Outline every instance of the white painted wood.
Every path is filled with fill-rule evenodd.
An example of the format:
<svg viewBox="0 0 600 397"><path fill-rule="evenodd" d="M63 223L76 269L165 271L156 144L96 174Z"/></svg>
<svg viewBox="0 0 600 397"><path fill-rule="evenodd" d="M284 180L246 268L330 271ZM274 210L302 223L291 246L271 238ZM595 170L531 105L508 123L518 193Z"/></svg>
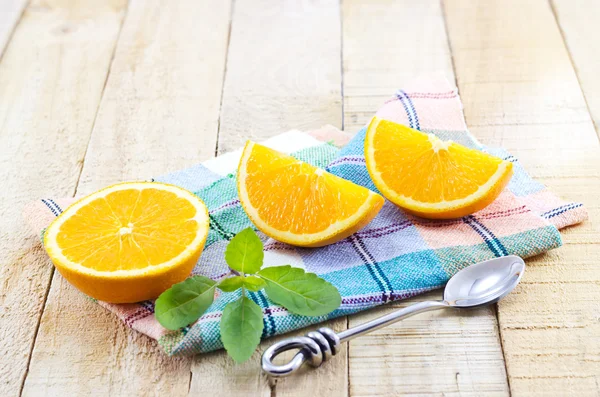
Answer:
<svg viewBox="0 0 600 397"><path fill-rule="evenodd" d="M17 25L28 2L27 0L5 0L0 3L0 60L7 45L16 26Z"/></svg>
<svg viewBox="0 0 600 397"><path fill-rule="evenodd" d="M590 211L590 221L563 231L564 247L527 261L529 266L522 283L516 291L499 304L499 322L511 391L514 396L570 395L595 396L600 394L598 375L600 371L600 323L598 319L598 302L600 298L600 242L598 186L600 147L576 76L549 3L541 0L517 1L488 1L446 0L445 5L450 41L455 62L458 82L465 105L467 119L476 135L486 142L499 143L515 153L532 175L548 185L551 190L569 200L584 202Z"/></svg>
<svg viewBox="0 0 600 397"><path fill-rule="evenodd" d="M392 395L447 396L507 396L508 392L504 362L499 343L497 322L492 310L485 308L464 312L442 311L423 313L351 341L349 347L351 396L388 396ZM349 326L354 326L420 301L441 299L441 294L437 291L402 301L351 317Z"/></svg>
<svg viewBox="0 0 600 397"><path fill-rule="evenodd" d="M222 153L239 148L248 139L260 140L291 129L305 130L328 124L341 127L340 19L338 2L334 0L306 1L239 0L235 2L221 114L218 152ZM190 395L195 396L209 391L230 396L306 396L347 396L347 361L344 353L317 371L305 371L300 375L275 381L267 379L260 371L260 352L279 339L273 338L261 343L259 351L246 363L238 366L222 352L197 356L191 369L193 373ZM345 319L340 319L329 324L338 330L346 327ZM285 336L305 334L306 329Z"/></svg>
<svg viewBox="0 0 600 397"><path fill-rule="evenodd" d="M220 0L189 1L185 0L169 1L167 6L161 1L132 0L129 5L95 123L77 191L84 195L115 182L144 179L198 163L214 155L223 74L227 45L230 3ZM168 395L179 396L188 394L191 358L170 358L165 355L154 341L129 329L113 315L91 301L55 273L42 320L23 394L29 396L52 395L88 395L133 396Z"/></svg>
<svg viewBox="0 0 600 397"><path fill-rule="evenodd" d="M239 148L248 139L259 140L291 129L308 130L320 127L327 123L341 128L341 99L340 30L339 3L333 0L299 1L239 0L235 4L224 92L219 139L219 154Z"/></svg>
<svg viewBox="0 0 600 397"><path fill-rule="evenodd" d="M458 318L456 313L429 313L412 318L351 342L349 350L350 364L350 391L352 396L429 395L508 395L508 390L505 369L494 311L488 307ZM343 5L344 103L345 127L347 132L354 133L366 123L374 113L403 83L421 75L440 73L453 82L454 77L440 1L374 1L344 0ZM350 326L354 326L397 308L426 299L441 299L440 291L350 317Z"/></svg>
<svg viewBox="0 0 600 397"><path fill-rule="evenodd" d="M597 39L598 35L598 21L600 17L600 3L593 0L551 0L551 4L569 52L597 132L600 132L600 80L597 71L600 66L600 44Z"/></svg>
<svg viewBox="0 0 600 397"><path fill-rule="evenodd" d="M439 73L452 81L454 80L451 57L447 42L444 22L439 2L430 0L422 1L394 1L380 0L367 2L358 0L343 0L342 5L343 33L344 128L346 132L355 133L369 121L375 111L405 82L418 77Z"/></svg>
<svg viewBox="0 0 600 397"><path fill-rule="evenodd" d="M0 216L2 223L0 230L0 296L0 396L14 396L19 394L29 364L29 360L53 267L39 244L39 236L33 236L22 218L22 209L27 202L49 195L71 195L78 177L95 114L100 98L125 5L124 0L108 5L103 1L84 1L72 3L57 1L33 1L16 29L0 63L0 166L2 178L2 192L0 196ZM15 17L18 13L18 2L2 2L2 11L12 10ZM8 38L8 14L3 14L1 39Z"/></svg>

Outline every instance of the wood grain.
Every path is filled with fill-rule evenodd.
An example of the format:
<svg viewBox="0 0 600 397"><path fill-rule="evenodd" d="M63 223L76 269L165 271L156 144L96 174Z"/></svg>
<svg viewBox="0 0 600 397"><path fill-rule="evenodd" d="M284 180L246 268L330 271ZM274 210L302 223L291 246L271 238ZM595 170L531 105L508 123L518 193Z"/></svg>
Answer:
<svg viewBox="0 0 600 397"><path fill-rule="evenodd" d="M235 2L221 114L218 152L222 153L241 147L247 139L260 140L291 129L308 129L328 124L341 127L340 19L338 2L334 0L291 2L276 2L268 0L240 0ZM196 357L192 368L193 375L190 394L198 395L208 390L231 396L265 396L308 395L347 396L347 364L345 354L341 354L318 371L307 371L295 377L275 381L267 379L260 371L260 353L279 338L273 338L263 342L259 349L248 362L238 366L222 352ZM346 327L345 318L328 324L338 330ZM306 329L285 336L305 334Z"/></svg>
<svg viewBox="0 0 600 397"><path fill-rule="evenodd" d="M600 79L596 73L600 65L600 44L597 39L598 33L597 22L600 17L600 4L593 0L552 0L551 4L569 52L597 132L600 134Z"/></svg>
<svg viewBox="0 0 600 397"><path fill-rule="evenodd" d="M437 396L441 395L472 396L506 396L508 392L504 362L500 348L496 317L489 307L460 313L447 311L425 313L402 321L352 341L349 348L351 396L379 396L402 395ZM350 326L354 326L420 301L441 299L441 294L436 291L421 296L392 304L382 308L351 317Z"/></svg>
<svg viewBox="0 0 600 397"><path fill-rule="evenodd" d="M4 0L0 5L0 60L15 28L18 23L29 0Z"/></svg>
<svg viewBox="0 0 600 397"><path fill-rule="evenodd" d="M349 348L350 366L350 390L352 396L429 395L508 395L508 386L494 309L486 308L462 316L457 313L429 313L405 320L374 333L352 341ZM440 1L371 1L345 0L343 4L344 103L345 129L355 132L367 122L375 112L402 84L417 76L440 72L453 82L454 77ZM350 317L350 326L354 326L401 307L426 299L441 299L441 291Z"/></svg>
<svg viewBox="0 0 600 397"><path fill-rule="evenodd" d="M545 183L557 194L569 200L584 202L590 211L590 220L581 225L569 228L563 232L564 247L527 261L529 267L522 284L499 305L499 322L512 394L516 396L560 395L597 396L600 392L600 326L597 309L600 298L600 225L597 220L600 213L598 176L600 169L600 148L579 84L551 9L547 1L480 1L446 0L445 5L450 41L468 123L477 136L487 143L500 143L518 156L533 176Z"/></svg>
<svg viewBox="0 0 600 397"><path fill-rule="evenodd" d="M226 78L225 82L219 139L219 154L241 147L247 139L260 140L291 129L308 130L320 127L325 124L341 127L342 114L341 110L340 29L339 3L333 0L275 2L267 0L240 0L235 3Z"/></svg>
<svg viewBox="0 0 600 397"><path fill-rule="evenodd" d="M344 0L342 9L343 41L344 130L353 133L364 126L383 102L391 97L401 84L417 77L440 73L451 81L454 80L451 57L447 42L444 21L438 1L394 1L380 0L367 2L358 0Z"/></svg>
<svg viewBox="0 0 600 397"><path fill-rule="evenodd" d="M89 144L77 192L84 195L115 182L145 179L200 162L214 155L223 73L226 57L230 4L221 0L185 1L170 1L167 8L162 1L133 0L129 5ZM154 341L128 328L113 315L92 302L55 273L43 316L23 394L32 396L49 395L106 395L115 396L186 395L189 387L191 358L168 358ZM212 23L198 23L204 20Z"/></svg>
<svg viewBox="0 0 600 397"><path fill-rule="evenodd" d="M23 16L0 63L0 168L2 172L2 193L0 197L0 216L2 220L0 235L0 330L1 349L0 396L18 396L28 369L30 355L52 272L52 266L40 245L38 236L33 236L23 221L21 213L24 205L31 200L50 195L71 195L79 175L86 147L125 7L125 1L92 1L66 2L58 1L33 1Z"/></svg>

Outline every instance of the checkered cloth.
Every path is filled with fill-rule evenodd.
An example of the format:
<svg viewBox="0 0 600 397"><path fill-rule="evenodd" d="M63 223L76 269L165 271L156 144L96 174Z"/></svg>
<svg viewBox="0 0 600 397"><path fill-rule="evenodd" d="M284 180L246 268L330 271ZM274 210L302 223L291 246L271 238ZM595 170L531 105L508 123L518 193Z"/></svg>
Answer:
<svg viewBox="0 0 600 397"><path fill-rule="evenodd" d="M377 115L495 155L513 162L515 173L508 187L495 202L480 212L455 220L431 221L410 216L387 201L378 216L366 227L347 239L326 247L310 249L293 247L261 236L265 244L265 265L290 264L318 274L336 286L342 295L342 307L327 315L318 317L305 317L292 314L271 302L263 292L249 293L250 297L264 309L264 338L360 311L388 302L406 298L443 286L454 273L471 264L492 258L512 254L527 257L561 246L559 228L580 222L586 218L586 212L580 203L563 202L529 177L515 158L501 149L484 147L467 132L458 95L445 80L428 79L414 82L385 103ZM228 242L237 232L252 225L240 205L236 192L235 173L241 150L237 150L193 167L154 179L187 188L204 200L210 212L210 230L205 249L193 273L219 280L233 275L224 260L224 251ZM130 327L157 340L169 355L206 352L221 348L219 323L224 305L238 298L239 293L217 293L214 303L196 323L174 332L162 328L153 315L154 305L152 301L129 304L98 303L114 313ZM300 132L289 132L267 140L264 144L376 191L366 169L363 151L365 128L340 150L331 141L344 140L344 134L330 127L308 135ZM38 233L74 199L44 199L29 206L26 211L27 218Z"/></svg>

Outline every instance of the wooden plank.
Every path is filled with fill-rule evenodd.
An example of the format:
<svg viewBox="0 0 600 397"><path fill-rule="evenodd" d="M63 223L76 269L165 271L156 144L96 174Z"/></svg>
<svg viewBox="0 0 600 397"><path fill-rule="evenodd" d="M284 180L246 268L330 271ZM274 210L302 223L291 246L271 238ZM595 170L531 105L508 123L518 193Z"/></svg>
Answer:
<svg viewBox="0 0 600 397"><path fill-rule="evenodd" d="M600 79L597 75L597 71L600 66L600 52L598 48L598 25L597 21L600 16L600 4L593 0L577 0L573 1L557 0L550 0L551 4L572 60L592 118L596 127L596 132L600 133Z"/></svg>
<svg viewBox="0 0 600 397"><path fill-rule="evenodd" d="M6 47L17 24L20 19L25 8L28 2L27 0L4 0L0 5L0 60Z"/></svg>
<svg viewBox="0 0 600 397"><path fill-rule="evenodd" d="M167 8L161 1L134 0L130 3L90 141L77 193L87 194L109 184L125 180L139 180L195 164L214 155L218 116L227 45L230 3L219 0L188 1L184 0L170 1ZM112 396L183 395L188 393L191 358L168 358L154 341L129 329L112 315L78 292L56 273L49 293L23 395L108 395Z"/></svg>
<svg viewBox="0 0 600 397"><path fill-rule="evenodd" d="M488 307L463 316L452 313L429 313L412 318L352 341L349 348L351 395L361 396L410 394L427 395L508 395L508 389L504 364L494 311ZM345 127L353 133L363 126L380 106L403 83L418 75L440 72L453 82L452 62L446 36L442 10L439 1L373 1L368 3L355 0L345 0L343 4L344 104ZM439 291L349 318L351 327L395 309L426 299L442 299Z"/></svg>
<svg viewBox="0 0 600 397"><path fill-rule="evenodd" d="M600 133L600 79L597 75L597 71L600 66L600 47L597 40L598 32L597 22L600 17L600 4L593 0L551 0L551 4L572 60L591 115L598 133Z"/></svg>
<svg viewBox="0 0 600 397"><path fill-rule="evenodd" d="M343 35L344 103L344 130L353 134L364 126L383 102L391 97L400 84L420 76L440 73L450 80L454 80L451 57L447 43L444 22L438 2L429 0L416 2L379 0L367 2L355 0L343 0L342 14L344 31Z"/></svg>
<svg viewBox="0 0 600 397"><path fill-rule="evenodd" d="M517 155L528 170L557 194L570 200L584 202L590 211L591 221L563 231L564 247L528 261L529 266L521 286L499 304L499 322L511 390L514 395L598 395L600 366L600 327L597 310L600 297L600 226L596 220L600 214L598 175L600 170L600 148L579 84L551 9L545 0L482 1L446 0L445 5L450 41L456 67L457 80L464 100L467 119L473 130L486 143L501 144Z"/></svg>
<svg viewBox="0 0 600 397"><path fill-rule="evenodd" d="M340 23L338 2L334 0L323 0L312 2L282 2L266 0L240 0L235 3L221 115L218 152L222 153L238 148L248 139L260 140L291 129L305 130L328 124L341 127ZM222 352L197 357L192 367L193 374L190 395L199 395L207 390L218 390L220 394L232 396L260 395L265 396L306 395L307 391L316 396L347 396L347 363L345 354L341 354L318 371L306 371L298 376L272 381L260 373L260 353L279 338L272 338L262 343L259 351L246 363L238 366ZM347 326L344 318L328 324L338 330ZM304 330L294 334L305 334Z"/></svg>
<svg viewBox="0 0 600 397"><path fill-rule="evenodd" d="M388 396L392 395L447 396L508 395L505 367L499 344L497 321L492 309L485 308L461 313L441 312L430 312L408 319L352 341L349 348L351 396ZM354 326L420 301L441 299L441 294L437 291L414 298L402 301L352 317L349 326Z"/></svg>
<svg viewBox="0 0 600 397"><path fill-rule="evenodd" d="M115 1L110 5L101 0L75 2L53 1L34 1L23 16L0 63L0 168L2 172L2 193L0 197L0 264L0 333L1 347L0 396L18 396L28 369L30 356L53 267L39 244L39 236L33 236L22 218L22 209L27 202L50 194L69 195L73 193L100 98L125 7L125 1Z"/></svg>
<svg viewBox="0 0 600 397"><path fill-rule="evenodd" d="M235 4L230 49L224 91L219 138L219 153L235 150L244 144L247 139L260 140L291 129L308 130L320 127L325 124L341 127L342 113L341 108L340 35L339 4L332 0L274 2L266 0L241 0Z"/></svg>

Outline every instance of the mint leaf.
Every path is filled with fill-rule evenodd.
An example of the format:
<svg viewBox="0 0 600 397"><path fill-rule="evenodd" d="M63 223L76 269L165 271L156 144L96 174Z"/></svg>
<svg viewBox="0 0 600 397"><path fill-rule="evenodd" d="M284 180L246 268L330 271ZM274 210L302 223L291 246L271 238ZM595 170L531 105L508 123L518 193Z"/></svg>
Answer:
<svg viewBox="0 0 600 397"><path fill-rule="evenodd" d="M229 266L231 268L242 273L252 274L258 272L262 266L264 257L263 248L263 244L255 232L250 228L246 228L237 234L229 243L225 252L225 259Z"/></svg>
<svg viewBox="0 0 600 397"><path fill-rule="evenodd" d="M244 287L249 290L253 292L257 292L265 286L265 282L260 278L253 276L235 276L223 280L216 286L224 292L232 292L242 287Z"/></svg>
<svg viewBox="0 0 600 397"><path fill-rule="evenodd" d="M259 343L263 328L263 313L261 308L249 298L242 296L237 301L229 303L224 309L220 324L221 339L229 355L237 362L242 362L247 360L252 355Z"/></svg>
<svg viewBox="0 0 600 397"><path fill-rule="evenodd" d="M262 270L257 274L266 281L265 291L270 299L294 313L307 316L318 316L326 314L334 310L340 306L341 302L341 297L337 289L331 284L313 273L307 273L303 270L298 268L294 268L289 265L270 267Z"/></svg>
<svg viewBox="0 0 600 397"><path fill-rule="evenodd" d="M242 287L242 286L244 282L244 277L240 276L235 276L222 280L217 286L218 288L225 292L232 292Z"/></svg>
<svg viewBox="0 0 600 397"><path fill-rule="evenodd" d="M204 313L213 302L216 282L204 276L194 276L176 284L161 294L155 303L155 314L156 318L161 325L170 330L176 330L182 327L186 326L195 321Z"/></svg>
<svg viewBox="0 0 600 397"><path fill-rule="evenodd" d="M256 292L260 290L265 287L265 283L261 278L253 276L247 276L246 278L245 276L243 283L244 287L253 292Z"/></svg>

